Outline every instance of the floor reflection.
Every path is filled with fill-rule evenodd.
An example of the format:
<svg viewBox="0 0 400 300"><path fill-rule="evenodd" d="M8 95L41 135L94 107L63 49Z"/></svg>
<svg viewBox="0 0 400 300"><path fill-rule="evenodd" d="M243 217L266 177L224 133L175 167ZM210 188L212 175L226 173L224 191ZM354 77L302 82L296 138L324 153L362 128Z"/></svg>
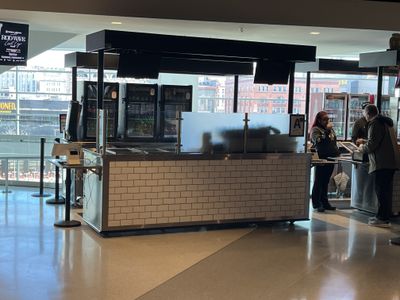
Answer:
<svg viewBox="0 0 400 300"><path fill-rule="evenodd" d="M364 299L400 299L399 247L389 245L388 239L398 233L400 226L396 224L390 229L372 228L365 224L369 216L353 211L339 211L332 213L314 214L312 221L295 222L292 227L287 223L275 223L249 228L113 238L101 238L85 224L79 228L66 229L54 228L54 222L64 217L64 207L47 205L45 199L31 198L32 191L13 190L10 194L0 193L0 299L144 299ZM79 215L73 210L74 218L80 219Z"/></svg>

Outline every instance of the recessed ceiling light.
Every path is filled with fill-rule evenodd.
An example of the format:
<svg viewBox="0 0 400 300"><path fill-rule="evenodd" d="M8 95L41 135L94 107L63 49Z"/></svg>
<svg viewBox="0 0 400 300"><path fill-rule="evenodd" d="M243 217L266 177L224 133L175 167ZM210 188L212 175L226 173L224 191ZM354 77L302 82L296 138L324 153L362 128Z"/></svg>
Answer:
<svg viewBox="0 0 400 300"><path fill-rule="evenodd" d="M111 24L116 25L121 25L122 23L123 22L114 21L112 22L111 23Z"/></svg>
<svg viewBox="0 0 400 300"><path fill-rule="evenodd" d="M314 35L318 35L321 33L319 32L311 32L309 34Z"/></svg>

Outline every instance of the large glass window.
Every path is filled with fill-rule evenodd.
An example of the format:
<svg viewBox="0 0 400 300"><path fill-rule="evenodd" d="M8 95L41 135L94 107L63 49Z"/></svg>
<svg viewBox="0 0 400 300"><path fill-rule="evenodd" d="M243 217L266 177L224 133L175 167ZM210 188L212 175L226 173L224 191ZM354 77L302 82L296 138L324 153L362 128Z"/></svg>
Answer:
<svg viewBox="0 0 400 300"><path fill-rule="evenodd" d="M63 67L64 55L67 52L53 51L49 51L28 61L27 67L16 67L7 72L0 74L0 135L21 135L54 137L59 135L59 113L67 113L68 102L71 98L71 71Z"/></svg>
<svg viewBox="0 0 400 300"><path fill-rule="evenodd" d="M194 105L194 111L201 112L224 113L228 113L233 112L233 94L228 96L226 93L226 87L227 81L232 82L234 77L214 76L198 76L198 93L197 95L198 99L196 105Z"/></svg>
<svg viewBox="0 0 400 300"><path fill-rule="evenodd" d="M271 114L275 113L282 114L287 113L288 85L276 85L258 84L254 84L254 76L239 76L238 106L238 112L259 113ZM233 98L233 91L234 81L233 77L227 80L227 95Z"/></svg>

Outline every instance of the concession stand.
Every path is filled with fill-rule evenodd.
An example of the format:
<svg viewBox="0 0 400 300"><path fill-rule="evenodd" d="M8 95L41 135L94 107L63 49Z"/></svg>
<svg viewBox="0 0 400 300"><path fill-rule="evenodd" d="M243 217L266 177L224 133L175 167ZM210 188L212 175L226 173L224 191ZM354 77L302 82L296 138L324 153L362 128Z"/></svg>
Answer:
<svg viewBox="0 0 400 300"><path fill-rule="evenodd" d="M84 176L84 198L83 219L95 230L104 235L110 235L126 231L187 226L275 221L288 221L305 220L309 218L309 191L311 155L304 152L305 138L305 128L294 136L291 132L291 120L304 121L304 116L289 115L268 115L243 113L217 114L196 113L189 111L176 111L175 123L176 135L168 141L161 139L151 142L132 142L123 146L107 139L107 122L102 93L97 93L97 130L96 149L84 149L84 163L98 165L101 172L88 170ZM103 90L104 82L104 57L111 53L119 54L118 73L134 77L156 78L160 72L170 72L192 74L204 74L235 75L235 100L237 108L237 74L253 74L253 63L257 63L255 81L269 84L280 83L289 78L289 114L293 109L293 92L295 63L315 61L316 47L176 36L104 30L87 36L86 51L97 55L98 91ZM166 113L159 107L159 117Z"/></svg>

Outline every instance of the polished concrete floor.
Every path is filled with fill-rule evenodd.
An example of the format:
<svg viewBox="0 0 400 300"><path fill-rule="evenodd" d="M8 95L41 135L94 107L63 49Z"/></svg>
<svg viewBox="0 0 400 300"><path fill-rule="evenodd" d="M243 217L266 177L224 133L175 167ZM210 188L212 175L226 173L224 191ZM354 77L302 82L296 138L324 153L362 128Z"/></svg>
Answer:
<svg viewBox="0 0 400 300"><path fill-rule="evenodd" d="M400 299L400 247L388 244L389 238L400 234L400 225L395 225L390 229L372 228L365 224L368 216L347 210L324 214L313 214L312 221L296 222L293 227L285 223L276 223L261 227L180 233L110 238L101 238L86 225L70 229L60 229L53 226L54 222L63 218L63 207L47 205L43 199L30 197L32 192L14 190L9 194L0 193L0 299L138 299L142 300L159 299L360 299ZM72 218L81 220L74 210Z"/></svg>

